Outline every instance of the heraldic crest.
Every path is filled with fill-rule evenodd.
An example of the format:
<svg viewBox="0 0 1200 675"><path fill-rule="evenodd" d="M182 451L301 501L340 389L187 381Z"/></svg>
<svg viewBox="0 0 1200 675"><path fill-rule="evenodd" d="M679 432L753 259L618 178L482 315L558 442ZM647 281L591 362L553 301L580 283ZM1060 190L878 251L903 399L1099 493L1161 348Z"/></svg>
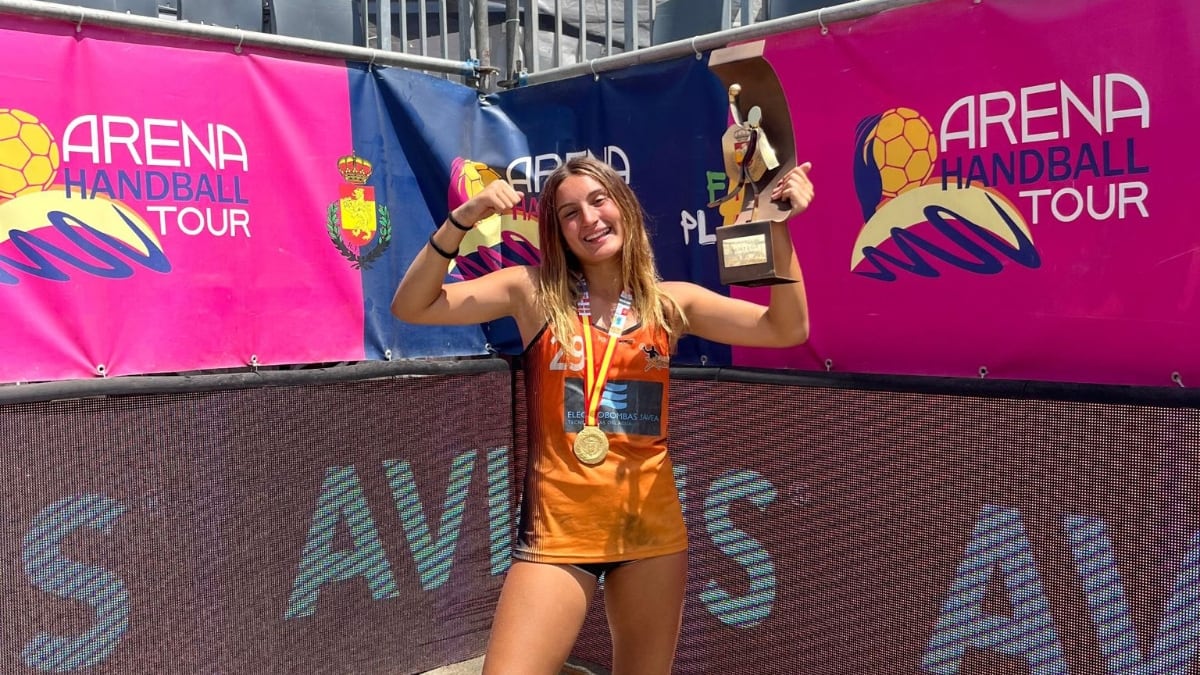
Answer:
<svg viewBox="0 0 1200 675"><path fill-rule="evenodd" d="M329 204L327 211L327 230L330 240L342 255L353 264L353 268L365 270L380 258L391 242L391 231L390 216L386 206L376 204L373 187L365 185L372 172L372 164L367 160L352 153L337 160L337 169L345 180L339 187L339 199Z"/></svg>

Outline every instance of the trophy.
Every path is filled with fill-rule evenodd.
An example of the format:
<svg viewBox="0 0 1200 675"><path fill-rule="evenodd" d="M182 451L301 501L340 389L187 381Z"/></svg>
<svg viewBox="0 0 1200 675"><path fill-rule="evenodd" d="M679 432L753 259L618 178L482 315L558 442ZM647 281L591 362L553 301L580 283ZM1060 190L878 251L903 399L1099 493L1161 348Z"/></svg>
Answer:
<svg viewBox="0 0 1200 675"><path fill-rule="evenodd" d="M763 41L713 51L708 64L726 86L732 123L721 139L728 185L728 194L708 205L713 207L740 197L741 208L733 223L715 229L721 283L727 285L758 286L796 282L785 275L793 248L787 224L791 206L788 202L771 200L771 194L775 186L795 164L794 136L782 87L772 67L762 57Z"/></svg>

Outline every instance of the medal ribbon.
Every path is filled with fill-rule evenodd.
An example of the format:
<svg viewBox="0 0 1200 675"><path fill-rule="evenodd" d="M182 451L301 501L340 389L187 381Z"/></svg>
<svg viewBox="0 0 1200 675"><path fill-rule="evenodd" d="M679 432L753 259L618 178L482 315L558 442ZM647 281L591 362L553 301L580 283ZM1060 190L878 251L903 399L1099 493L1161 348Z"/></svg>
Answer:
<svg viewBox="0 0 1200 675"><path fill-rule="evenodd" d="M619 336L623 333L627 315L632 303L632 298L627 289L621 293L608 330L609 339L597 373L595 366L595 357L591 333L591 320L590 297L585 282L580 283L581 295L578 301L577 311L583 323L584 335L585 377L584 399L585 417L585 426L598 427L598 411L604 387L607 381L612 356Z"/></svg>

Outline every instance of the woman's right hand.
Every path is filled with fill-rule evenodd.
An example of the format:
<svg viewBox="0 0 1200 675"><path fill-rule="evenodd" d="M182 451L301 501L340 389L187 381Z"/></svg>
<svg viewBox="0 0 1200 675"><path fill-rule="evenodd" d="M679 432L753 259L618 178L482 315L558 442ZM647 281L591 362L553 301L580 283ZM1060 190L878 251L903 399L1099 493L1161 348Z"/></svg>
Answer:
<svg viewBox="0 0 1200 675"><path fill-rule="evenodd" d="M452 214L457 221L468 227L472 227L478 222L496 214L500 214L510 211L516 206L522 203L524 195L516 190L505 180L494 180L486 185L482 190L467 201L453 210Z"/></svg>

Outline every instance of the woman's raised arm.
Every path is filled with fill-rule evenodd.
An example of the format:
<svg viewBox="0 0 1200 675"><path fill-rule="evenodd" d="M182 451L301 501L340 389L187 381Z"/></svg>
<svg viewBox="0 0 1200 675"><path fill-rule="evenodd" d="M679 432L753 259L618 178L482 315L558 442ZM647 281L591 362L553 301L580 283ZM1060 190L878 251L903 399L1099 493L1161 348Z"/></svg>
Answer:
<svg viewBox="0 0 1200 675"><path fill-rule="evenodd" d="M793 250L784 276L798 280L789 284L779 284L771 286L769 303L766 307L742 300L728 297L689 282L663 282L663 289L673 297L683 310L688 322L688 332L708 340L734 345L758 347L788 347L806 342L809 334L809 318L806 292L801 268ZM805 211L814 197L813 185L807 176L812 164L806 162L793 169L777 185L771 197L792 202L791 218Z"/></svg>
<svg viewBox="0 0 1200 675"><path fill-rule="evenodd" d="M478 278L449 284L444 283L450 261L456 257L459 246L468 231L479 221L492 215L507 212L520 203L522 196L505 181L495 180L467 202L453 210L417 255L398 285L391 303L391 311L400 320L418 324L465 324L480 323L516 314L532 286L530 269L525 267L504 268Z"/></svg>

